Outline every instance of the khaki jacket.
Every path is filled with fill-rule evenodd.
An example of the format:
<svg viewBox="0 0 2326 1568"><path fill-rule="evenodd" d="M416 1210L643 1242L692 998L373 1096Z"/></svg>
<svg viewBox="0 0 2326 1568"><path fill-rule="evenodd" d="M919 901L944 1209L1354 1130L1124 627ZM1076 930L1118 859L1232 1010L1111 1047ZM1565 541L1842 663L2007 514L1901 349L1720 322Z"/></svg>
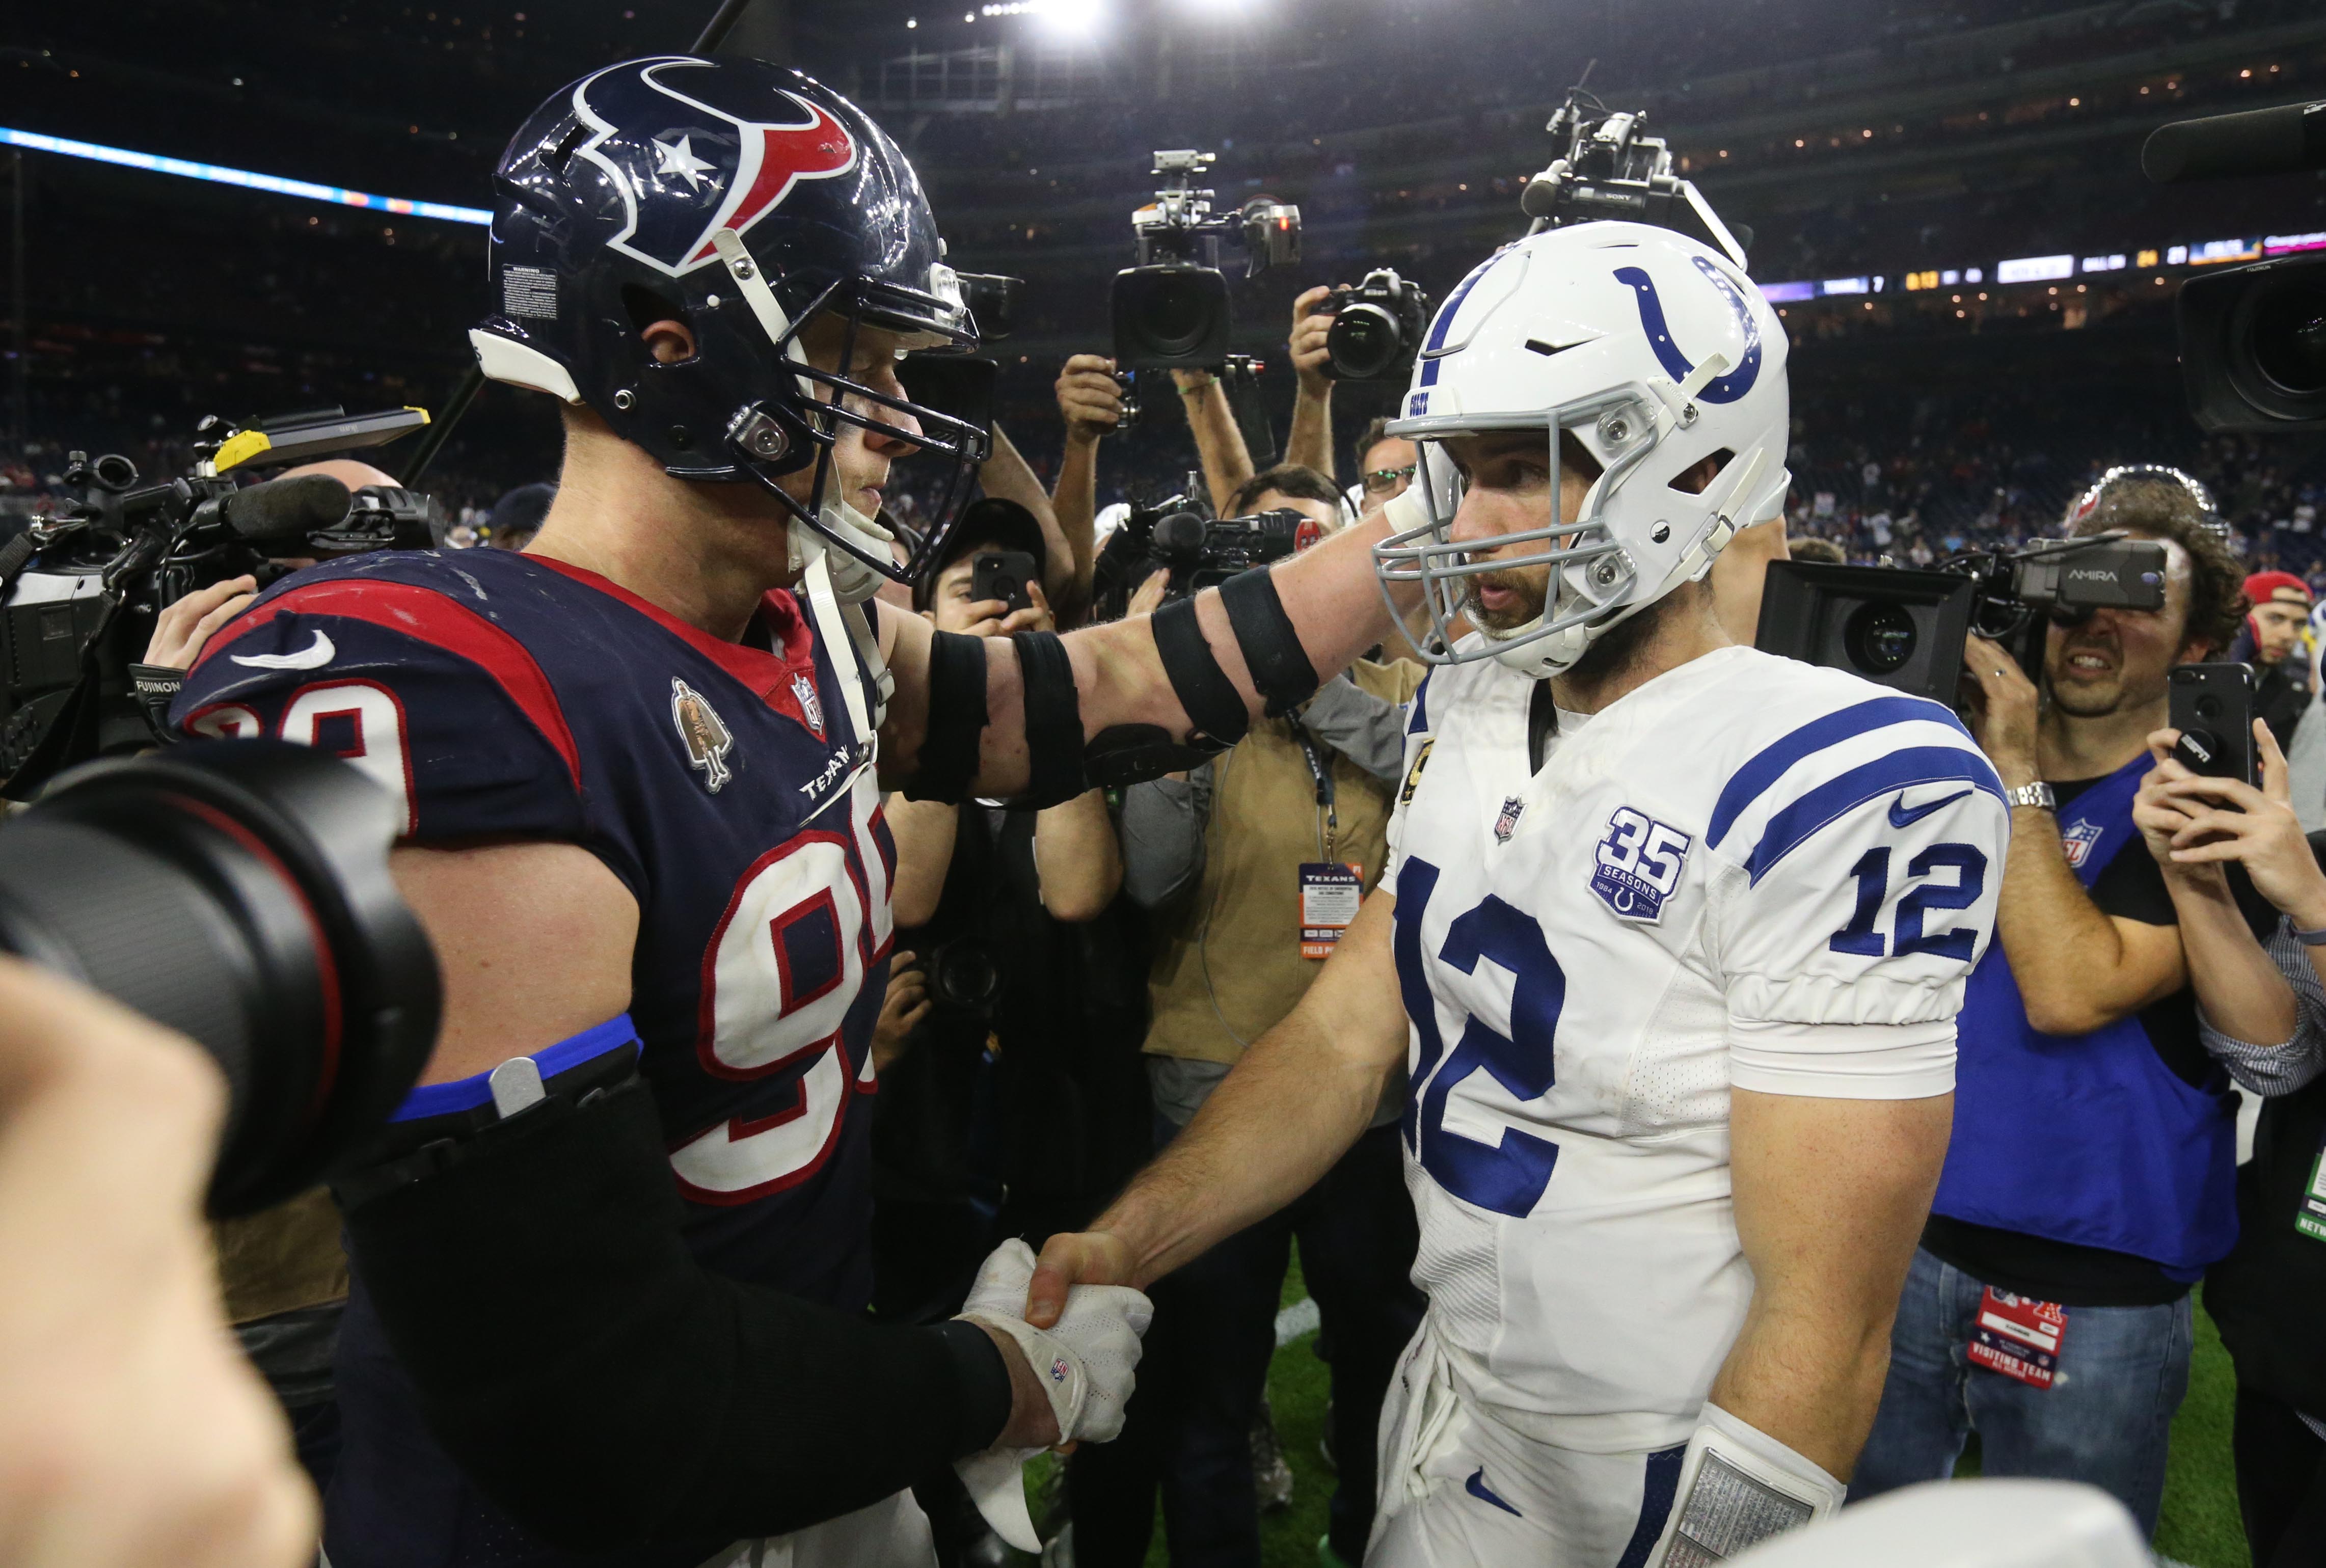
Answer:
<svg viewBox="0 0 2326 1568"><path fill-rule="evenodd" d="M1193 895L1157 913L1156 953L1149 981L1153 1017L1144 1049L1152 1053L1226 1063L1292 1010L1323 963L1300 956L1298 866L1318 859L1325 819L1307 758L1286 720L1262 719L1236 746L1213 761L1213 790L1201 883ZM1319 741L1316 743L1332 769L1338 828L1332 858L1358 863L1367 894L1381 876L1396 785L1367 773ZM1426 672L1417 662L1400 660L1385 663L1359 661L1348 673L1361 690L1394 703L1410 700Z"/></svg>

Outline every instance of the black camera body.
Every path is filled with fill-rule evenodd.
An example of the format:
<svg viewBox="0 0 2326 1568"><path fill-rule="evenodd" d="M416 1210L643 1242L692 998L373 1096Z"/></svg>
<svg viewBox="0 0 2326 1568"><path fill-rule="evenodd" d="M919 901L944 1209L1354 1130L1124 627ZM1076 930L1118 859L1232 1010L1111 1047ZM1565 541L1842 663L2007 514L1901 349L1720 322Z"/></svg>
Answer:
<svg viewBox="0 0 2326 1568"><path fill-rule="evenodd" d="M1592 220L1620 220L1649 224L1682 233L1726 254L1740 268L1744 268L1751 230L1731 231L1688 180L1677 175L1666 142L1645 134L1646 115L1633 111L1613 112L1578 84L1547 124L1546 130L1564 145L1561 154L1531 179L1521 195L1521 210L1534 221L1531 232Z"/></svg>
<svg viewBox="0 0 2326 1568"><path fill-rule="evenodd" d="M1327 332L1328 368L1335 378L1350 380L1401 379L1410 369L1425 339L1432 313L1430 302L1425 292L1390 268L1369 272L1357 286L1337 288L1317 310L1335 319Z"/></svg>
<svg viewBox="0 0 2326 1568"><path fill-rule="evenodd" d="M2046 626L2075 623L2100 608L2156 609L2164 600L2166 560L2163 544L2112 534L2048 542L2015 551L1968 552L1935 570L1915 571L1789 561L1772 562L1767 570L1754 645L1763 651L1850 672L1874 682L1955 707L1967 636L1974 633L2005 645L2033 680L2041 674Z"/></svg>
<svg viewBox="0 0 2326 1568"><path fill-rule="evenodd" d="M1287 508L1225 520L1211 518L1202 502L1181 493L1152 505L1137 505L1103 548L1094 571L1094 594L1100 619L1119 618L1140 587L1158 569L1170 572L1166 600L1185 598L1253 567L1268 565L1318 541L1323 531L1314 519Z"/></svg>
<svg viewBox="0 0 2326 1568"><path fill-rule="evenodd" d="M1215 161L1216 153L1182 150L1156 152L1152 172L1165 182L1152 204L1133 214L1139 264L1116 274L1111 302L1116 365L1121 370L1209 367L1222 364L1230 348L1233 317L1226 278L1218 266L1221 241L1233 237L1244 247L1247 276L1299 260L1301 227L1298 208L1257 196L1231 216L1214 213L1214 191L1196 188L1194 181Z"/></svg>
<svg viewBox="0 0 2326 1568"><path fill-rule="evenodd" d="M289 462L380 443L424 425L428 416L415 408L351 417L334 408L232 428L207 419L190 474L148 486L128 458L73 452L64 478L83 489L82 498L40 520L0 555L0 771L12 798L23 799L56 771L88 757L150 745L151 735L129 674L163 608L193 591L244 574L265 588L292 570L282 559L326 559L382 548L428 549L435 541L439 510L427 494L386 485L349 488L326 475L307 475L244 487L237 481L240 467Z"/></svg>
<svg viewBox="0 0 2326 1568"><path fill-rule="evenodd" d="M2284 256L2185 281L2175 301L2185 394L2192 418L2208 433L2302 432L2326 430L2326 252Z"/></svg>

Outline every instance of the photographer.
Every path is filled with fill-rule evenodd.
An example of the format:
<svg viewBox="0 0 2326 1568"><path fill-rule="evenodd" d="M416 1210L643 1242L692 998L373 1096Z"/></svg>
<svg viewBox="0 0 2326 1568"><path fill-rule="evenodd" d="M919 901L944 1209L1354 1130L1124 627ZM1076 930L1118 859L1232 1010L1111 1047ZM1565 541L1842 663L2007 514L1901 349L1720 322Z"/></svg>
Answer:
<svg viewBox="0 0 2326 1568"><path fill-rule="evenodd" d="M1322 285L1307 290L1294 301L1292 328L1287 348L1297 378L1296 398L1284 455L1285 463L1308 467L1330 479L1335 478L1331 407L1335 381L1327 339L1335 317L1317 308L1334 296L1334 288Z"/></svg>
<svg viewBox="0 0 2326 1568"><path fill-rule="evenodd" d="M2238 1175L2238 1243L2207 1273L2207 1306L2229 1350L2238 1378L2233 1446L2245 1533L2256 1568L2294 1568L2326 1557L2326 1442L2314 1412L2326 1411L2326 1364L2316 1332L2318 1304L2326 1294L2326 1207L2312 1195L2319 1151L2326 1137L2326 1000L2321 928L2326 926L2326 835L2306 839L2288 800L2288 767L2265 721L2256 720L2254 732L2262 759L2263 786L2193 775L2170 754L2179 732L2167 729L2149 738L2157 764L2135 801L2135 816L2179 912L2206 1046L2248 1090L2266 1098L2254 1134L2253 1156ZM2224 872L2238 865L2281 916L2265 948L2247 928Z"/></svg>
<svg viewBox="0 0 2326 1568"><path fill-rule="evenodd" d="M11 959L0 959L0 1562L115 1568L292 1568L313 1556L315 1498L293 1463L283 1421L225 1335L199 1203L209 1176L225 1098L221 1079L191 1044L102 997Z"/></svg>
<svg viewBox="0 0 2326 1568"><path fill-rule="evenodd" d="M1422 1300L1407 1280L1418 1238L1402 1182L1393 1095L1382 1121L1302 1200L1158 1283L1146 1378L1118 1443L1078 1452L1072 1475L1077 1560L1089 1568L1143 1561L1158 1481L1175 1563L1256 1563L1259 1549L1251 1433L1274 1345L1273 1322L1293 1239L1332 1350L1331 1451L1339 1469L1326 1541L1342 1563L1361 1562L1373 1511L1375 1425L1392 1364L1419 1322ZM1123 801L1124 886L1133 899L1156 914L1156 954L1149 986L1154 1016L1145 1044L1158 1147L1183 1128L1246 1047L1298 1003L1339 931L1326 916L1326 873L1346 884L1349 905L1379 877L1402 754L1402 709L1420 682L1419 664L1361 661L1291 715L1258 721L1233 750L1184 776L1130 786ZM1282 468L1254 477L1228 499L1233 515L1289 506L1337 528L1332 486L1313 470Z"/></svg>
<svg viewBox="0 0 2326 1568"><path fill-rule="evenodd" d="M1114 1112L1125 1085L1138 1100L1137 1064L1128 1047L1143 1021L1120 921L1105 919L1122 881L1120 848L1103 790L1039 811L891 797L885 811L897 843L895 905L900 974L916 963L929 1010L884 1072L876 1122L876 1297L882 1315L916 1322L951 1313L980 1261L1004 1233L1035 1239L1083 1219L1144 1152L1131 1146L1144 1111ZM1039 580L1027 584L1028 608L976 598L972 584L980 560L1017 552L1041 568L1045 541L1025 509L989 498L965 515L948 555L922 590L923 615L940 630L993 638L1053 627Z"/></svg>
<svg viewBox="0 0 2326 1568"><path fill-rule="evenodd" d="M2153 764L2146 738L2166 720L2168 670L2228 645L2243 608L2236 560L2182 487L2136 478L2110 486L2070 535L2118 531L2166 546L2165 603L2154 612L2109 608L2048 629L2042 696L2001 647L1973 636L1965 658L1977 690L1971 726L2012 801L2014 830L2005 866L1959 864L1958 888L2000 877L1997 939L1972 974L1960 1017L1956 1107L1949 1156L1901 1304L1881 1407L1852 1484L1853 1498L1949 1475L1971 1429L1980 1433L1985 1473L2086 1480L2112 1492L2152 1531L2161 1498L2171 1420L2186 1387L2191 1334L2190 1287L2232 1244L2235 1099L2200 1041L2176 907L2154 859L2135 844L2133 798Z"/></svg>

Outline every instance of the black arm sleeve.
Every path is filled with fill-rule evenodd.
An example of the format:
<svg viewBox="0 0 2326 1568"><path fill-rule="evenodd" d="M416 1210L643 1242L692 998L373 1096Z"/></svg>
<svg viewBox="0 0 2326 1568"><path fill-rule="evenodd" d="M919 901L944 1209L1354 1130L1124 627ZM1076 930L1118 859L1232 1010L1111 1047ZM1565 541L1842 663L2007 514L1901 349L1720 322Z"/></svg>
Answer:
<svg viewBox="0 0 2326 1568"><path fill-rule="evenodd" d="M579 1108L554 1099L482 1134L443 1169L354 1204L347 1214L351 1251L433 1434L477 1485L550 1544L577 1549L656 1540L739 1539L781 1534L873 1504L940 1465L991 1445L1009 1414L1009 1372L991 1338L969 1323L893 1329L705 1272L681 1240L680 1211L650 1098L636 1080Z"/></svg>

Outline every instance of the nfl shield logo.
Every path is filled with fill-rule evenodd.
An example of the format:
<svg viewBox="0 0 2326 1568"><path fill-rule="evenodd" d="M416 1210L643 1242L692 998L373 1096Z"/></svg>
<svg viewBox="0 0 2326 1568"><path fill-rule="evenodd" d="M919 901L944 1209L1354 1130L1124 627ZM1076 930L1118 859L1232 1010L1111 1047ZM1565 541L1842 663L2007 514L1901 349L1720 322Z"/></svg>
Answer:
<svg viewBox="0 0 2326 1568"><path fill-rule="evenodd" d="M1493 829L1494 836L1498 843L1507 843L1512 837L1524 807L1524 803L1519 796L1506 797L1503 803Z"/></svg>
<svg viewBox="0 0 2326 1568"><path fill-rule="evenodd" d="M825 738L825 725L819 697L813 681L805 673L795 673L791 680L791 691L798 706L803 720L820 740Z"/></svg>
<svg viewBox="0 0 2326 1568"><path fill-rule="evenodd" d="M2103 827L2087 821L2079 820L2061 831L2061 840L2064 856L2071 868L2079 868L2103 835Z"/></svg>

